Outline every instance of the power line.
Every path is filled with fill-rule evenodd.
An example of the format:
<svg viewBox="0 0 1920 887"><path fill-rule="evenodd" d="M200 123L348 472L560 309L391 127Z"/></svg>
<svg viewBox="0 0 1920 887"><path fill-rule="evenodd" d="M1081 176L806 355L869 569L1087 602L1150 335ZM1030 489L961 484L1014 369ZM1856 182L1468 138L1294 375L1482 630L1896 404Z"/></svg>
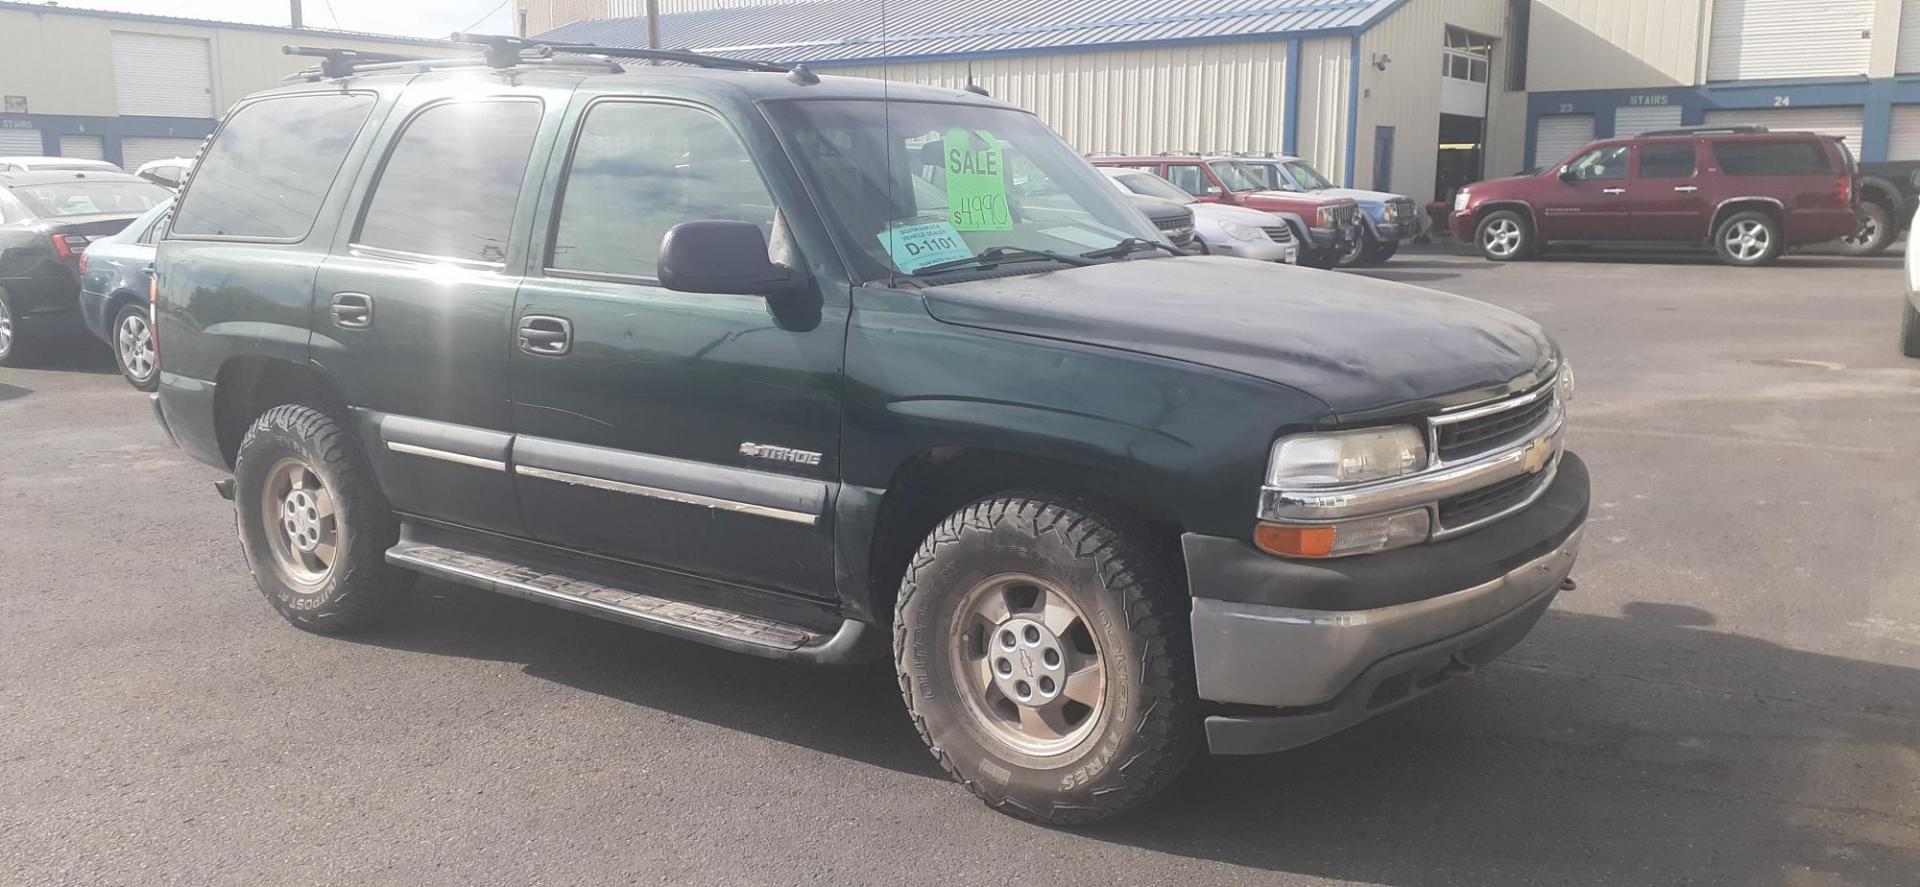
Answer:
<svg viewBox="0 0 1920 887"><path fill-rule="evenodd" d="M464 32L469 32L477 28L501 9L507 5L508 0L502 0L467 28L461 29Z"/></svg>
<svg viewBox="0 0 1920 887"><path fill-rule="evenodd" d="M329 16L333 23L335 30L342 29L336 13L333 8L330 0L324 0Z"/></svg>

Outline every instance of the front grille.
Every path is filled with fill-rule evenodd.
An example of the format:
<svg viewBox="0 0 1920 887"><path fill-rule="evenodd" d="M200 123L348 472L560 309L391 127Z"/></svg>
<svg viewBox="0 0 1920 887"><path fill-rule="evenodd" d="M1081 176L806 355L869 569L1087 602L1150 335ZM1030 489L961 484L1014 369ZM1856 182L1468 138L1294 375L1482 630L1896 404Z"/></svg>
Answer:
<svg viewBox="0 0 1920 887"><path fill-rule="evenodd" d="M1329 213L1333 228L1346 228L1351 226L1356 219L1357 207L1349 205L1332 208Z"/></svg>
<svg viewBox="0 0 1920 887"><path fill-rule="evenodd" d="M1389 220L1398 221L1412 218L1416 212L1413 202L1409 200L1396 200L1387 203L1385 216Z"/></svg>
<svg viewBox="0 0 1920 887"><path fill-rule="evenodd" d="M1474 491L1442 500L1438 505L1438 518L1441 528L1458 528L1502 513L1523 502L1550 473L1542 471L1534 474L1522 474Z"/></svg>
<svg viewBox="0 0 1920 887"><path fill-rule="evenodd" d="M1289 243L1292 239L1292 235L1290 226L1284 225L1266 227L1261 229L1274 243Z"/></svg>
<svg viewBox="0 0 1920 887"><path fill-rule="evenodd" d="M1448 462L1469 457L1517 440L1540 424L1553 409L1555 397L1551 392L1528 403L1520 404L1511 409L1494 412L1463 421L1448 423L1436 422L1436 454L1441 461Z"/></svg>
<svg viewBox="0 0 1920 887"><path fill-rule="evenodd" d="M1184 219L1171 219L1155 222L1156 226L1175 246L1183 249L1190 248L1193 244L1195 236L1192 224Z"/></svg>

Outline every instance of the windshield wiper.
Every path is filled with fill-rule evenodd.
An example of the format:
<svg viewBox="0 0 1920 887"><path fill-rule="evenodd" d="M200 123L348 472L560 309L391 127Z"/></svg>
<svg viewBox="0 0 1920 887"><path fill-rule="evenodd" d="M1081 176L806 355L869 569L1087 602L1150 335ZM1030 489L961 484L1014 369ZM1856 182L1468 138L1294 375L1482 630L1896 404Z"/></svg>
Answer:
<svg viewBox="0 0 1920 887"><path fill-rule="evenodd" d="M1076 267L1082 267L1094 264L1090 259L1051 251L1005 246L993 246L983 250L973 256L934 263L910 272L912 276L918 276L963 268L969 265L977 265L984 269L1012 262L1036 261L1049 260Z"/></svg>
<svg viewBox="0 0 1920 887"><path fill-rule="evenodd" d="M1134 237L1126 237L1112 246L1081 253L1079 257L1089 259L1103 259L1118 258L1145 249L1161 249L1175 256L1184 256L1188 254L1166 243Z"/></svg>

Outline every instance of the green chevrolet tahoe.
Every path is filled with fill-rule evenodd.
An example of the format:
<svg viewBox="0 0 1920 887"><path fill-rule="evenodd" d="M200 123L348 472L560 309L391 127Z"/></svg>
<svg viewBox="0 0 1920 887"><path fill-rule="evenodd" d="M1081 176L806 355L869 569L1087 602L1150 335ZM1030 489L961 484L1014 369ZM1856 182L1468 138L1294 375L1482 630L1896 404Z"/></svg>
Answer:
<svg viewBox="0 0 1920 887"><path fill-rule="evenodd" d="M1271 753L1319 740L1476 669L1523 637L1569 580L1588 506L1588 471L1561 443L1573 376L1553 339L1529 319L1468 299L1336 273L1182 253L1034 116L980 95L675 53L655 67L644 52L497 43L484 60L410 61L322 52L323 66L235 105L209 143L158 249L153 312L160 370L154 409L177 446L222 471L248 566L270 604L301 629L338 633L368 625L419 574L566 608L689 640L794 663L894 662L907 712L941 765L989 805L1041 822L1084 823L1131 808L1169 784L1194 753Z"/></svg>

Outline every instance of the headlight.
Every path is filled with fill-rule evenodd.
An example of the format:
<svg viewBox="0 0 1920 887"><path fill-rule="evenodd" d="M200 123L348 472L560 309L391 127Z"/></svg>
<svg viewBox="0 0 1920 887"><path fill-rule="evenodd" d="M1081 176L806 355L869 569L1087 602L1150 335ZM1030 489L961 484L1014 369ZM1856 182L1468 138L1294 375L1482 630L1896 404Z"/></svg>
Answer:
<svg viewBox="0 0 1920 887"><path fill-rule="evenodd" d="M1470 198L1470 191L1464 188L1457 192L1454 202L1454 212L1462 211L1467 208Z"/></svg>
<svg viewBox="0 0 1920 887"><path fill-rule="evenodd" d="M1267 481L1270 486L1289 488L1324 487L1353 484L1395 477L1423 469L1427 463L1426 434L1410 425L1394 427L1330 433L1312 433L1289 436L1276 442L1271 453Z"/></svg>
<svg viewBox="0 0 1920 887"><path fill-rule="evenodd" d="M1220 227L1228 236L1241 241L1255 241L1267 239L1265 234L1257 228L1235 222L1223 222Z"/></svg>
<svg viewBox="0 0 1920 887"><path fill-rule="evenodd" d="M1562 358L1561 367L1557 379L1558 395L1563 405L1573 402L1575 391L1575 383L1574 372L1570 362Z"/></svg>
<svg viewBox="0 0 1920 887"><path fill-rule="evenodd" d="M1315 227L1325 228L1333 225L1335 213L1331 207L1321 207L1316 210L1315 217Z"/></svg>

